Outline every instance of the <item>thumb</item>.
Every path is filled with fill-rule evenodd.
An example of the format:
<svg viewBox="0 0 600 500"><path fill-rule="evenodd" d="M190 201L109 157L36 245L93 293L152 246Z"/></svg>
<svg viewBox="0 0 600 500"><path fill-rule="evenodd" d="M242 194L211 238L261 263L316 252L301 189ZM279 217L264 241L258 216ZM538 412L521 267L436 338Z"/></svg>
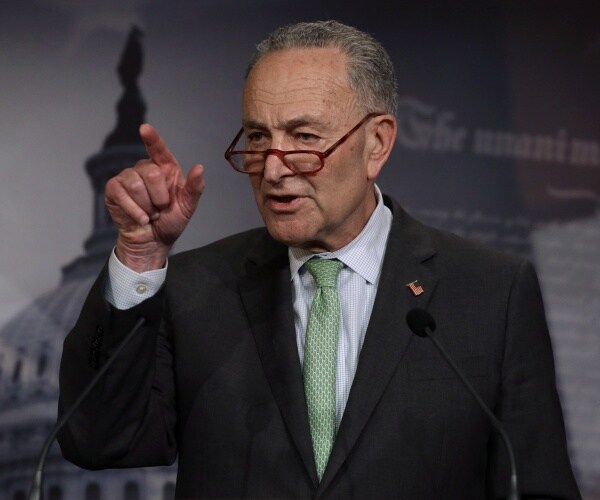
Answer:
<svg viewBox="0 0 600 500"><path fill-rule="evenodd" d="M192 215L195 210L201 195L205 187L204 174L204 166L197 164L190 169L181 192L181 198L180 200L189 217Z"/></svg>

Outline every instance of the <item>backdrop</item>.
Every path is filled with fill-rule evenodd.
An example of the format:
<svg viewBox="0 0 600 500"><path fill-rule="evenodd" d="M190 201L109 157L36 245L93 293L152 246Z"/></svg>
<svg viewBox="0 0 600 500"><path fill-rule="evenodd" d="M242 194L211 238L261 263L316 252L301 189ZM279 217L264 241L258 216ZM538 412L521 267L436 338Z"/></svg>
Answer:
<svg viewBox="0 0 600 500"><path fill-rule="evenodd" d="M158 128L184 167L200 162L206 166L207 187L196 216L177 245L179 251L260 224L246 177L233 172L221 155L240 125L241 89L245 67L256 43L277 26L294 21L336 18L372 33L387 47L398 71L400 97L399 134L395 150L378 183L420 220L533 259L540 275L555 352L559 387L565 413L571 456L581 488L588 499L600 498L600 122L600 7L597 1L395 2L373 0L355 7L345 1L205 0L130 0L91 2L72 0L0 1L0 498L23 499L38 448L55 415L58 365L62 340L76 315L92 275L84 265L106 250L94 245L102 225L101 186L92 184L84 166L91 157L104 161L105 139L117 123L116 103L125 90L115 70L133 24L142 31L143 67L137 81L147 107L146 118ZM168 498L172 496L173 468L96 473L81 471L62 462L55 448L50 459L47 486L52 498Z"/></svg>

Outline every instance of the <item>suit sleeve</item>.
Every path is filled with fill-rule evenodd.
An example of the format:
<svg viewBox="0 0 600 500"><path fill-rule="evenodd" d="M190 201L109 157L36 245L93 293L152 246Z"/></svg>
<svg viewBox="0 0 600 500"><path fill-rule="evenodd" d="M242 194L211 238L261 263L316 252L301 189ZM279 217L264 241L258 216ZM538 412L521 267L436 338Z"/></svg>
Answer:
<svg viewBox="0 0 600 500"><path fill-rule="evenodd" d="M556 387L554 361L538 279L532 265L524 262L516 273L510 293L507 310L500 400L495 412L507 431L514 449L519 481L519 488L522 498L581 499L574 477L568 454L562 411ZM488 498L506 498L510 471L508 457L503 443L496 436L491 444L490 460L488 465L491 481L488 487Z"/></svg>
<svg viewBox="0 0 600 500"><path fill-rule="evenodd" d="M137 306L125 311L116 310L104 300L105 269L92 288L75 326L65 339L60 371L59 417L67 410L141 316L147 321L120 353L113 364L58 435L58 440L65 458L81 467L93 469L173 464L177 451L175 436L175 404L171 346L169 335L163 325L163 302L164 287L155 295Z"/></svg>

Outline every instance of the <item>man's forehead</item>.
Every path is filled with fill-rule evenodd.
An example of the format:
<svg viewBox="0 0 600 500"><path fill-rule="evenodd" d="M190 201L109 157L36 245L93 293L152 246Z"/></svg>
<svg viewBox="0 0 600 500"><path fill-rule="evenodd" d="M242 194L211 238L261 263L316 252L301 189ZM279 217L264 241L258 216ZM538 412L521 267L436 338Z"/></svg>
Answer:
<svg viewBox="0 0 600 500"><path fill-rule="evenodd" d="M245 105L253 104L282 105L307 105L321 103L325 105L333 105L352 98L353 93L349 86L344 58L338 49L326 48L328 49L291 49L274 52L263 57L257 64L250 73L244 87L244 97Z"/></svg>
<svg viewBox="0 0 600 500"><path fill-rule="evenodd" d="M357 106L357 100L353 93L324 91L320 88L313 88L307 89L305 86L304 90L292 90L285 92L270 92L263 89L254 89L244 95L243 117L244 122L253 122L273 125L284 128L289 128L293 122L294 126L311 125L329 125L352 115Z"/></svg>
<svg viewBox="0 0 600 500"><path fill-rule="evenodd" d="M264 87L271 82L284 83L287 88L303 88L307 82L313 82L320 85L330 84L342 88L348 88L348 78L346 66L346 57L338 48L310 48L306 49L289 49L276 51L268 54L258 61L249 74L245 84L251 86L258 84Z"/></svg>
<svg viewBox="0 0 600 500"><path fill-rule="evenodd" d="M274 104L301 101L306 101L313 99L326 101L331 99L348 98L354 93L346 86L338 83L327 78L317 78L305 77L300 75L296 78L286 80L285 85L275 85L273 81L257 82L250 82L246 87L244 93L244 98L266 103Z"/></svg>

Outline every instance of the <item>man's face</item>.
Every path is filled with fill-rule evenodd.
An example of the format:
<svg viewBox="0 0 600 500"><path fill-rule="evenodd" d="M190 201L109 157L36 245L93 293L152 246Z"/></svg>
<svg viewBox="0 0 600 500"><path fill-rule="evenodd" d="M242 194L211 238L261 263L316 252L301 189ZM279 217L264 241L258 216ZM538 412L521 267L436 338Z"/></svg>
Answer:
<svg viewBox="0 0 600 500"><path fill-rule="evenodd" d="M243 109L244 136L262 149L294 150L299 149L323 151L343 136L364 117L354 92L349 88L345 56L336 48L279 50L262 58L249 74L244 88ZM315 252L336 250L347 244L361 232L376 204L373 183L381 166L374 167L369 155L374 140L369 140L368 126L373 126L370 120L327 158L323 169L312 175L296 174L285 166L276 155L268 155L263 173L250 176L251 184L259 210L270 234L277 240L291 246L306 248Z"/></svg>

